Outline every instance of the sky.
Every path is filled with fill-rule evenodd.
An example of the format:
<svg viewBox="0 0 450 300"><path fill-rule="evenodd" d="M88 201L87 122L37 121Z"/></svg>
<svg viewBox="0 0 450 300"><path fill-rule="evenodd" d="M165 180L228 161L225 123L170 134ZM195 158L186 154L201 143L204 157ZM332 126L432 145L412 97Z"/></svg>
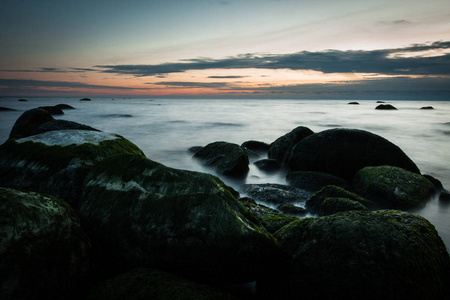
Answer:
<svg viewBox="0 0 450 300"><path fill-rule="evenodd" d="M149 97L186 98L258 98L329 99L395 99L450 100L450 0L339 0L120 0L1 0L0 8L0 96Z"/></svg>

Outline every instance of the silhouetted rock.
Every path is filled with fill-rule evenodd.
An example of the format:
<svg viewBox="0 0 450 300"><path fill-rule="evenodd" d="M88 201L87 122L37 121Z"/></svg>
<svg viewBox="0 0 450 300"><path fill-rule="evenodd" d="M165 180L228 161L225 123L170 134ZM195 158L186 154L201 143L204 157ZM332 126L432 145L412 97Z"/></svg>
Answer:
<svg viewBox="0 0 450 300"><path fill-rule="evenodd" d="M249 165L249 159L243 148L236 144L224 142L215 142L209 144L204 147L194 155L194 158L200 159L203 163L206 166L214 168L219 173L228 176L242 177L246 176L249 170L248 163Z"/></svg>
<svg viewBox="0 0 450 300"><path fill-rule="evenodd" d="M360 170L355 176L352 182L352 187L355 192L368 199L377 203L380 207L385 208L405 209L415 207L427 201L435 191L434 187L430 181L421 175L407 171L401 168L390 166L378 166L376 167L366 167Z"/></svg>
<svg viewBox="0 0 450 300"><path fill-rule="evenodd" d="M69 109L75 109L75 108L67 104L60 104L53 106L62 110Z"/></svg>
<svg viewBox="0 0 450 300"><path fill-rule="evenodd" d="M87 98L83 98L78 101L91 101L91 99Z"/></svg>
<svg viewBox="0 0 450 300"><path fill-rule="evenodd" d="M379 110L396 110L398 109L390 104L381 104L379 105L374 109Z"/></svg>
<svg viewBox="0 0 450 300"><path fill-rule="evenodd" d="M45 110L51 114L52 115L63 115L64 113L61 108L54 106L41 106L43 107L38 107Z"/></svg>
<svg viewBox="0 0 450 300"><path fill-rule="evenodd" d="M5 107L0 107L0 111L15 111L17 110L13 109Z"/></svg>
<svg viewBox="0 0 450 300"><path fill-rule="evenodd" d="M421 110L431 110L435 109L431 106L424 106L426 107L421 107Z"/></svg>
<svg viewBox="0 0 450 300"><path fill-rule="evenodd" d="M90 245L90 241L81 228L79 220L75 213L68 204L61 200L51 196L0 187L0 284L0 299L4 300L15 299L75 299L88 273Z"/></svg>
<svg viewBox="0 0 450 300"><path fill-rule="evenodd" d="M243 143L241 146L249 149L256 152L266 152L269 150L270 146L270 145L264 142L251 140Z"/></svg>
<svg viewBox="0 0 450 300"><path fill-rule="evenodd" d="M277 160L273 159L262 159L260 160L255 162L254 165L259 169L263 171L270 172L275 172L281 170L281 165Z"/></svg>
<svg viewBox="0 0 450 300"><path fill-rule="evenodd" d="M347 104L352 105L359 105L359 102L350 102Z"/></svg>
<svg viewBox="0 0 450 300"><path fill-rule="evenodd" d="M268 152L268 159L274 159L278 161L282 164L284 164L288 158L291 151L294 146L303 139L313 133L308 127L299 126L290 132L281 137L280 137L273 142Z"/></svg>
<svg viewBox="0 0 450 300"><path fill-rule="evenodd" d="M442 190L444 188L440 180L439 180L432 176L427 174L423 174L423 178L424 177L430 181L433 185L436 192L438 192Z"/></svg>
<svg viewBox="0 0 450 300"><path fill-rule="evenodd" d="M313 171L327 173L337 176L349 181L353 178L354 174L364 167L367 166L388 165L397 166L416 173L421 173L414 163L400 148L382 137L366 131L353 129L330 129L308 136L296 145L291 154L289 161L289 171Z"/></svg>
<svg viewBox="0 0 450 300"><path fill-rule="evenodd" d="M287 182L292 186L302 189L314 192L318 191L324 187L328 185L333 185L341 187L345 189L349 189L350 187L349 183L345 180L339 177L330 174L318 172L310 171L297 171L295 172L289 172L286 177Z"/></svg>
<svg viewBox="0 0 450 300"><path fill-rule="evenodd" d="M79 212L85 229L95 243L96 258L103 262L103 266L114 270L127 269L142 266L158 266L164 269L173 271L184 276L222 283L223 281L240 282L252 281L265 270L269 257L276 248L276 242L272 237L232 194L228 187L219 179L211 174L173 169L140 156L123 154L104 159L93 167L85 181L84 198L80 206Z"/></svg>
<svg viewBox="0 0 450 300"><path fill-rule="evenodd" d="M33 130L34 130L42 124L51 121L55 120L46 110L39 108L29 110L25 111L16 121L11 131L9 138L21 138L26 137L32 135Z"/></svg>
<svg viewBox="0 0 450 300"><path fill-rule="evenodd" d="M188 149L188 153L189 152L194 154L203 149L203 146L194 146L192 147L191 147Z"/></svg>
<svg viewBox="0 0 450 300"><path fill-rule="evenodd" d="M338 299L387 299L391 300L424 299L442 299L448 296L448 286L450 270L450 258L443 242L433 226L424 218L408 212L389 210L372 212L362 211L350 211L323 217L302 219L293 222L274 233L290 261L286 262L285 270L291 270L286 289L292 293L288 299ZM270 281L266 287L270 291Z"/></svg>
<svg viewBox="0 0 450 300"><path fill-rule="evenodd" d="M54 121L47 122L40 125L40 126L33 130L32 135L40 134L46 132L50 131L65 130L80 130L101 131L99 130L86 125L77 123L72 121L62 120L52 120Z"/></svg>
<svg viewBox="0 0 450 300"><path fill-rule="evenodd" d="M20 99L17 101L21 102L25 102L29 100L25 99Z"/></svg>
<svg viewBox="0 0 450 300"><path fill-rule="evenodd" d="M385 101L384 101L378 100L380 101L376 101L376 103L385 103Z"/></svg>
<svg viewBox="0 0 450 300"><path fill-rule="evenodd" d="M440 193L439 198L440 201L450 202L450 192L446 190L442 190Z"/></svg>

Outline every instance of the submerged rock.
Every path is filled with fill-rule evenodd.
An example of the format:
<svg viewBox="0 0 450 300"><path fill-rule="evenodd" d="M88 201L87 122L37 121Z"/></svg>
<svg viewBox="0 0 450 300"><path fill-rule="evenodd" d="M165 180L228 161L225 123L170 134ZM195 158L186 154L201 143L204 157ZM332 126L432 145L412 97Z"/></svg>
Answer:
<svg viewBox="0 0 450 300"><path fill-rule="evenodd" d="M299 126L283 136L278 138L272 143L270 148L268 152L268 159L274 159L278 161L283 164L284 164L289 157L289 155L294 146L300 141L313 133L308 127Z"/></svg>
<svg viewBox="0 0 450 300"><path fill-rule="evenodd" d="M91 99L89 98L83 98L78 101L91 101Z"/></svg>
<svg viewBox="0 0 450 300"><path fill-rule="evenodd" d="M353 190L364 197L377 203L380 207L387 208L405 209L415 207L430 199L435 190L431 182L421 175L407 171L398 167L386 166L379 166L377 167L367 167L360 170L355 176L352 183Z"/></svg>
<svg viewBox="0 0 450 300"><path fill-rule="evenodd" d="M62 110L67 109L75 109L75 108L67 104L60 104L53 106Z"/></svg>
<svg viewBox="0 0 450 300"><path fill-rule="evenodd" d="M352 105L359 105L359 102L350 102L347 104Z"/></svg>
<svg viewBox="0 0 450 300"><path fill-rule="evenodd" d="M30 192L21 191L0 187L0 299L4 300L13 299L69 299L76 298L88 273L90 242L81 228L78 218L68 204L54 197Z"/></svg>
<svg viewBox="0 0 450 300"><path fill-rule="evenodd" d="M225 142L215 142L207 145L196 153L193 157L201 160L205 166L212 167L219 173L227 176L244 177L246 176L249 170L248 164L250 163L247 155L243 148L236 144Z"/></svg>
<svg viewBox="0 0 450 300"><path fill-rule="evenodd" d="M16 109L13 109L5 107L0 107L0 111L16 111Z"/></svg>
<svg viewBox="0 0 450 300"><path fill-rule="evenodd" d="M76 207L81 195L83 181L90 167L103 158L122 153L134 153L144 156L143 152L131 142L118 135L102 132L82 130L63 130L59 131L51 131L15 140L11 139L0 146L0 180L3 186L47 193L62 198Z"/></svg>
<svg viewBox="0 0 450 300"><path fill-rule="evenodd" d="M116 299L139 300L149 299L162 300L188 299L209 300L213 299L224 300L232 300L236 298L228 294L221 292L203 284L196 283L175 275L162 271L154 269L139 268L103 281L99 283L90 290L86 300L107 300Z"/></svg>
<svg viewBox="0 0 450 300"><path fill-rule="evenodd" d="M289 285L286 289L291 291L291 299L387 299L391 300L426 299L441 299L447 296L450 266L450 258L443 242L433 226L425 218L406 212L388 210L375 212L353 211L335 214L330 216L297 220L284 227L275 234L286 254L291 259L287 263L291 271Z"/></svg>
<svg viewBox="0 0 450 300"><path fill-rule="evenodd" d="M29 110L25 111L16 121L11 131L9 138L21 138L26 137L32 135L33 130L34 130L41 125L48 122L55 120L46 110L39 108Z"/></svg>
<svg viewBox="0 0 450 300"><path fill-rule="evenodd" d="M254 280L258 274L263 274L271 253L276 250L276 241L259 223L255 217L233 196L227 186L216 177L210 174L173 169L138 155L117 155L100 161L86 177L84 195L79 212L85 228L97 246L95 253L105 268L109 267L117 270L138 267L159 267L192 278L217 282L225 281L242 282Z"/></svg>
<svg viewBox="0 0 450 300"><path fill-rule="evenodd" d="M426 107L421 107L421 110L431 110L435 109L431 106L424 106Z"/></svg>
<svg viewBox="0 0 450 300"><path fill-rule="evenodd" d="M400 167L416 173L420 173L419 169L414 163L399 147L382 137L366 131L353 129L330 129L308 136L296 145L292 152L289 162L289 167L290 171L313 171L327 173L340 177L346 180L351 181L354 175L361 169L367 166L371 166L388 165Z"/></svg>

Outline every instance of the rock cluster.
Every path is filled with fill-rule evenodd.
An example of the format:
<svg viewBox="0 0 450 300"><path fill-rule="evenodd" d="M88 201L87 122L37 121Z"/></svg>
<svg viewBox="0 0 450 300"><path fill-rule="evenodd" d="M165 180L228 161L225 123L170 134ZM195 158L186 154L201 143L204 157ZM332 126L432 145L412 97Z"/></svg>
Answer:
<svg viewBox="0 0 450 300"><path fill-rule="evenodd" d="M195 158L221 176L245 179L251 163L270 166L269 172L286 172L289 185L269 184L245 184L240 190L244 198L215 175L170 168L147 158L139 148L122 136L97 130L86 125L53 119L47 110L36 109L25 112L17 121L9 138L0 148L0 299L183 299L235 299L234 295L217 286L257 281L257 299L409 299L413 298L439 299L447 295L450 277L450 257L435 228L423 217L399 210L419 206L442 188L438 180L421 175L417 167L400 148L383 138L364 131L348 129L333 129L315 133L305 127L299 127L270 144L252 141L240 145L218 141L192 150ZM268 156L270 162L250 162L249 151ZM448 195L444 189L442 200Z"/></svg>

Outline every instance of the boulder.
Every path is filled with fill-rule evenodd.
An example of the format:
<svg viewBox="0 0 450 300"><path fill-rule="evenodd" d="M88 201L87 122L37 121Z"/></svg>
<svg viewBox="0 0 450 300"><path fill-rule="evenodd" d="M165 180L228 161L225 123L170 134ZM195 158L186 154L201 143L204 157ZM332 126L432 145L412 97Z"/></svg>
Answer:
<svg viewBox="0 0 450 300"><path fill-rule="evenodd" d="M34 135L44 133L49 131L68 130L80 130L101 131L99 130L86 125L71 121L63 120L54 120L42 124L40 125L32 131L32 135Z"/></svg>
<svg viewBox="0 0 450 300"><path fill-rule="evenodd" d="M397 108L390 104L381 104L379 105L374 109L379 110L397 110Z"/></svg>
<svg viewBox="0 0 450 300"><path fill-rule="evenodd" d="M291 204L281 204L277 206L277 210L278 210L284 214L285 214L293 216L302 216L306 214L307 213L306 208Z"/></svg>
<svg viewBox="0 0 450 300"><path fill-rule="evenodd" d="M364 197L377 203L381 207L385 208L406 209L415 207L423 203L431 198L435 191L434 187L431 182L421 175L396 167L388 166L379 166L377 167L367 167L360 170L355 176L352 182L352 186L354 191Z"/></svg>
<svg viewBox="0 0 450 300"><path fill-rule="evenodd" d="M107 300L116 299L139 300L149 299L158 300L194 299L203 300L217 299L220 300L229 300L238 299L233 296L225 293L203 284L196 283L170 273L154 269L139 268L130 271L102 281L94 286L89 292L86 300Z"/></svg>
<svg viewBox="0 0 450 300"><path fill-rule="evenodd" d="M359 102L350 102L347 104L352 105L359 105Z"/></svg>
<svg viewBox="0 0 450 300"><path fill-rule="evenodd" d="M339 177L330 174L312 171L297 171L295 172L289 172L286 177L287 182L292 186L298 188L314 192L318 191L324 187L328 185L333 185L341 187L345 189L349 189L350 185L347 181Z"/></svg>
<svg viewBox="0 0 450 300"><path fill-rule="evenodd" d="M25 111L16 121L11 131L9 138L21 138L26 137L32 135L33 130L34 130L41 125L47 122L55 120L46 110L39 108L29 110Z"/></svg>
<svg viewBox="0 0 450 300"><path fill-rule="evenodd" d="M400 167L416 173L421 173L415 164L399 147L382 137L366 131L354 129L330 129L311 135L299 142L292 151L289 161L289 167L290 171L314 171L328 173L342 178L350 182L354 175L361 169L367 166L390 165Z"/></svg>
<svg viewBox="0 0 450 300"><path fill-rule="evenodd" d="M357 201L347 198L328 197L323 200L320 204L318 208L320 215L329 215L334 214L340 212L355 210L359 210L368 211L368 208L364 205Z"/></svg>
<svg viewBox="0 0 450 300"><path fill-rule="evenodd" d="M89 98L83 98L78 101L91 101L91 99Z"/></svg>
<svg viewBox="0 0 450 300"><path fill-rule="evenodd" d="M192 153L193 154L194 154L203 149L205 147L201 146L192 146L194 147L190 147L188 150L188 152Z"/></svg>
<svg viewBox="0 0 450 300"><path fill-rule="evenodd" d="M330 185L326 186L317 192L306 202L305 207L312 212L322 215L327 214L328 208L324 211L321 210L322 207L329 207L326 205L321 205L325 200L329 198L343 198L355 201L366 207L374 208L375 204L357 194L348 191L342 188L337 186ZM331 202L328 204L332 204Z"/></svg>
<svg viewBox="0 0 450 300"><path fill-rule="evenodd" d="M254 165L259 169L266 172L275 172L281 170L281 165L277 160L273 159L262 159L255 162Z"/></svg>
<svg viewBox="0 0 450 300"><path fill-rule="evenodd" d="M431 106L424 106L426 107L421 107L421 110L431 110L435 109Z"/></svg>
<svg viewBox="0 0 450 300"><path fill-rule="evenodd" d="M10 139L0 146L0 181L3 186L47 193L64 199L76 207L81 196L83 180L91 166L105 157L122 153L134 153L144 156L143 152L135 145L119 135L95 131L79 130L63 130L59 131L51 131L19 139Z"/></svg>
<svg viewBox="0 0 450 300"><path fill-rule="evenodd" d="M446 202L450 202L450 192L446 190L442 190L439 195L439 200L442 201Z"/></svg>
<svg viewBox="0 0 450 300"><path fill-rule="evenodd" d="M278 138L272 143L270 148L268 152L268 159L274 159L278 161L283 164L285 163L289 156L291 151L296 144L305 138L313 133L308 127L299 126L283 136Z"/></svg>
<svg viewBox="0 0 450 300"><path fill-rule="evenodd" d="M18 99L19 102L25 102L29 100L26 99Z"/></svg>
<svg viewBox="0 0 450 300"><path fill-rule="evenodd" d="M228 176L245 177L249 170L248 164L250 163L247 155L243 148L236 144L225 142L215 142L207 145L195 154L194 157L202 161L205 166L214 168L217 173Z"/></svg>
<svg viewBox="0 0 450 300"><path fill-rule="evenodd" d="M84 280L88 273L89 261L90 242L86 235L81 228L78 217L68 204L57 198L32 192L26 192L0 187L0 299L4 300L13 299L75 299L79 292L84 286Z"/></svg>
<svg viewBox="0 0 450 300"><path fill-rule="evenodd" d="M444 188L440 180L432 176L427 174L423 174L423 178L424 177L432 183L436 192L438 192L442 190Z"/></svg>
<svg viewBox="0 0 450 300"><path fill-rule="evenodd" d="M270 145L264 142L258 141L250 140L245 142L240 146L249 149L258 153L267 153L270 147Z"/></svg>
<svg viewBox="0 0 450 300"><path fill-rule="evenodd" d="M285 185L268 183L266 184L244 184L241 188L240 192L247 195L257 201L269 204L276 205L282 204L304 202L310 198L312 194L311 192Z"/></svg>
<svg viewBox="0 0 450 300"><path fill-rule="evenodd" d="M70 105L66 104L60 104L53 106L62 110L67 109L76 109Z"/></svg>
<svg viewBox="0 0 450 300"><path fill-rule="evenodd" d="M58 107L54 106L42 106L38 108L40 108L46 110L49 114L54 115L63 115L64 113L62 109Z"/></svg>
<svg viewBox="0 0 450 300"><path fill-rule="evenodd" d="M0 107L0 111L16 111L16 109L13 109L5 107Z"/></svg>
<svg viewBox="0 0 450 300"><path fill-rule="evenodd" d="M391 300L428 299L442 299L448 296L448 288L450 265L449 255L442 240L433 226L424 218L411 213L390 210L370 212L362 211L350 211L323 217L303 219L292 222L274 234L279 241L289 260L286 267L290 266L291 274L287 289L291 291L290 299L387 299Z"/></svg>
<svg viewBox="0 0 450 300"><path fill-rule="evenodd" d="M80 206L79 212L85 229L95 242L95 257L102 262L103 268L110 268L115 271L139 267L157 267L199 280L241 282L254 280L258 274L263 274L271 253L277 249L275 240L260 224L256 218L234 197L228 187L219 179L211 174L180 170L170 168L139 155L124 154L104 159L94 166L85 181L84 198Z"/></svg>

